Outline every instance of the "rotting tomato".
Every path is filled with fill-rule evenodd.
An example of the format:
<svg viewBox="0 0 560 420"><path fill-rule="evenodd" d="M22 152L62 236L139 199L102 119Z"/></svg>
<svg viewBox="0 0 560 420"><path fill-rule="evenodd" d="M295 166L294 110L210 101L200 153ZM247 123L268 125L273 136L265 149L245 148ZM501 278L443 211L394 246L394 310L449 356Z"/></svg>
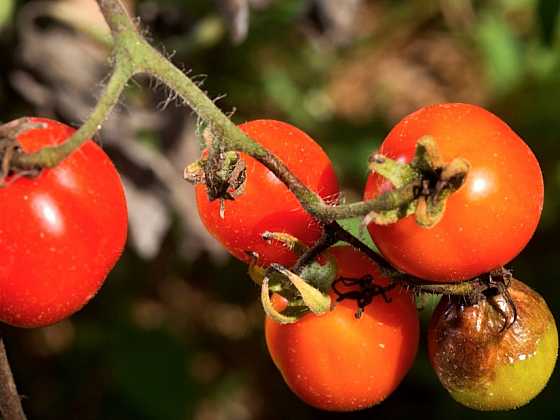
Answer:
<svg viewBox="0 0 560 420"><path fill-rule="evenodd" d="M321 227L302 207L294 195L270 170L253 158L243 153L241 155L246 164L246 183L243 193L233 200L224 201L224 218L220 214L220 200L209 201L206 186L199 183L195 188L199 214L203 223L209 232L233 255L242 261L249 262L247 251L255 252L259 255L258 264L266 266L274 262L287 266L295 262L296 256L280 243L267 243L261 238L265 231L289 233L309 246L321 236ZM321 147L302 131L290 124L273 120L255 120L240 125L240 129L255 141L277 156L300 181L327 201L332 202L336 200L339 192L337 179L331 162Z"/></svg>
<svg viewBox="0 0 560 420"><path fill-rule="evenodd" d="M44 169L37 177L7 177L5 186L0 189L0 200L2 207L0 214L0 321L21 327L40 327L60 321L80 309L95 295L122 252L127 237L127 210L123 188L118 174L111 161L98 145L89 140L53 169ZM18 135L17 141L25 152L34 152L46 146L60 144L76 130L56 121L42 118L27 118L27 123L40 125Z"/></svg>
<svg viewBox="0 0 560 420"><path fill-rule="evenodd" d="M544 389L554 370L558 352L558 334L553 315L542 297L520 281L513 279L508 290L509 298L502 294L487 297L471 304L466 303L464 297L443 297L433 314L428 332L428 346L430 361L442 384L456 401L471 408L481 410L509 410L525 405Z"/></svg>
<svg viewBox="0 0 560 420"><path fill-rule="evenodd" d="M419 321L414 301L410 293L399 286L387 292L388 303L379 295L365 308L360 318L356 319L357 302L353 300L343 300L337 303L333 310L322 316L309 314L292 324L280 324L267 317L265 323L266 342L271 356L291 390L307 403L318 408L331 411L351 411L366 408L382 401L397 387L413 363L417 349L419 336ZM338 277L361 278L365 275L372 275L376 284L387 286L388 280L382 277L378 267L357 250L347 246L331 248L330 252L335 257L338 268ZM335 300L335 293L330 296Z"/></svg>
<svg viewBox="0 0 560 420"><path fill-rule="evenodd" d="M383 226L370 223L368 229L376 245L391 264L403 271L430 281L459 281L471 278L509 263L525 246L535 231L542 211L544 191L542 174L537 160L531 150L511 128L495 115L475 105L456 103L428 106L408 115L395 126L381 145L380 154L408 163L414 157L416 141L427 134L434 138L444 161L448 162L459 156L468 160L471 167L464 184L449 197L443 216L437 225L429 229L418 226L413 216L406 217L393 224ZM364 199L370 199L391 188L390 183L374 172L369 177L365 188Z"/></svg>

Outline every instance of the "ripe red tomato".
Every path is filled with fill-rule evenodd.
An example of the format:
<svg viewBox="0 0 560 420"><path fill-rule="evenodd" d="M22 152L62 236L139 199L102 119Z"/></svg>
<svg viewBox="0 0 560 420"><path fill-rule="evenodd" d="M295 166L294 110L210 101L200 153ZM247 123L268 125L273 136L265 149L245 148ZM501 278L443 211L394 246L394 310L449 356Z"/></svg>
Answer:
<svg viewBox="0 0 560 420"><path fill-rule="evenodd" d="M321 409L333 411L351 411L366 408L382 401L397 387L411 366L417 350L419 335L419 322L414 300L408 292L400 288L396 288L387 293L392 302L386 303L381 296L376 297L365 309L361 317L357 320L354 315L358 304L353 300L344 300L338 303L332 311L322 316L307 314L294 324L280 324L267 317L265 323L266 341L270 355L290 388L308 404ZM362 254L349 246L331 248L337 261L339 277L359 278L367 274L372 275L378 284L387 284L387 280L381 276L378 267Z"/></svg>
<svg viewBox="0 0 560 420"><path fill-rule="evenodd" d="M400 270L431 281L458 281L468 279L497 268L511 261L525 246L535 231L542 210L544 190L542 174L538 162L529 147L498 117L478 106L457 103L428 106L408 115L394 127L382 144L379 152L391 158L409 162L413 157L417 140L424 135L430 135L435 139L444 161L448 162L457 157L463 157L470 162L471 168L463 186L449 198L442 220L434 228L426 229L417 225L412 215L390 225L380 226L372 223L367 227L375 243L386 258ZM363 198L369 199L390 188L390 184L377 174L370 174Z"/></svg>
<svg viewBox="0 0 560 420"><path fill-rule="evenodd" d="M263 165L248 155L241 154L246 163L247 179L244 193L232 201L226 201L224 219L220 215L220 200L209 201L205 184L196 185L196 196L199 214L203 223L207 229L232 255L245 262L250 261L245 251L253 251L259 253L259 264L265 266L275 262L288 266L296 261L296 256L279 243L266 243L261 236L265 231L289 233L310 246L321 234L321 226L312 219L285 185L270 171ZM250 137L276 155L305 185L325 199L331 201L336 199L339 191L337 179L331 162L321 147L302 131L286 123L273 120L255 120L240 125L241 129Z"/></svg>
<svg viewBox="0 0 560 420"><path fill-rule="evenodd" d="M57 322L76 312L93 297L120 256L126 239L127 229L127 209L122 185L118 174L109 158L93 141L89 140L56 167L44 170L35 178L8 179L6 187L0 188L0 200L2 207L0 214L0 320L11 325L22 327L39 327ZM34 152L46 146L61 143L73 133L73 129L56 121L40 118L30 118L31 122L44 124L45 128L33 128L20 135L17 140L25 152Z"/></svg>

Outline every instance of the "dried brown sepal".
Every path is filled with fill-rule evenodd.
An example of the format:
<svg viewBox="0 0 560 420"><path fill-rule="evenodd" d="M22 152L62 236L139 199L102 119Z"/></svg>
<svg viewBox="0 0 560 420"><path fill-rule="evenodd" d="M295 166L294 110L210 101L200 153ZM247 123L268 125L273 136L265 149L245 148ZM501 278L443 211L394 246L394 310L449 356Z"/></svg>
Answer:
<svg viewBox="0 0 560 420"><path fill-rule="evenodd" d="M439 150L435 141L432 136L426 135L417 140L415 156L411 164L411 166L419 171L425 172L434 171L444 166L444 163L439 152Z"/></svg>
<svg viewBox="0 0 560 420"><path fill-rule="evenodd" d="M184 174L184 178L188 181L195 184L200 183L205 183L209 200L233 200L244 192L246 181L246 165L239 152L230 151L226 152L218 151L213 151L209 149L208 154L204 157L185 168Z"/></svg>
<svg viewBox="0 0 560 420"><path fill-rule="evenodd" d="M42 168L19 168L13 165L13 158L19 153L23 153L17 139L20 135L30 130L35 129L45 128L46 124L41 122L34 122L29 118L25 117L0 125L0 187L5 187L7 178L11 177L11 182L22 176L37 176L40 172Z"/></svg>
<svg viewBox="0 0 560 420"><path fill-rule="evenodd" d="M416 214L416 222L421 226L425 228L430 228L435 226L442 218L444 214L447 200L451 194L457 190L463 185L469 170L470 166L469 162L461 158L456 158L449 164L441 168L435 186L431 186L429 180L423 180L423 184L421 194L417 201Z"/></svg>
<svg viewBox="0 0 560 420"><path fill-rule="evenodd" d="M183 176L186 181L194 185L201 184L205 182L205 176L202 161L198 160L185 167Z"/></svg>
<svg viewBox="0 0 560 420"><path fill-rule="evenodd" d="M304 254L309 248L308 246L292 235L282 232L271 232L267 231L262 234L263 240L270 241L274 241L278 242L298 256L298 257Z"/></svg>
<svg viewBox="0 0 560 420"><path fill-rule="evenodd" d="M420 196L417 201L415 216L416 218L416 223L424 228L432 228L442 219L445 209L445 199L438 200L433 198L432 196Z"/></svg>

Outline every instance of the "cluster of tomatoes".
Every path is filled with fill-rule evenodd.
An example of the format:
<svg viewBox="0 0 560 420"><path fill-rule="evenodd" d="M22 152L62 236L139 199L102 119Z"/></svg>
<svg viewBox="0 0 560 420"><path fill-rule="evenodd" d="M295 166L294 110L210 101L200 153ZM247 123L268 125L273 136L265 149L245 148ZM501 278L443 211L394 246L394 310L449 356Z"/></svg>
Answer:
<svg viewBox="0 0 560 420"><path fill-rule="evenodd" d="M437 162L421 180L414 208L443 209L442 217L431 227L420 226L407 209L393 209L404 213L389 224L376 215L366 218L370 235L386 260L396 269L426 283L455 284L476 278L486 286L471 296L445 296L434 313L429 332L429 356L441 382L456 400L470 407L486 410L509 409L525 404L543 389L555 365L558 343L555 322L544 300L502 267L522 251L536 229L543 206L543 180L539 165L529 147L499 118L480 107L464 104L443 104L423 108L400 121L383 142L377 155L403 165L416 163L418 140L429 135L438 149ZM291 389L308 404L325 410L344 411L362 409L381 402L397 387L413 363L419 340L419 323L413 294L385 274L370 258L350 246L333 246L324 253L336 266L337 287L328 292L335 303L328 313L318 316L309 312L292 324L269 318L265 322L266 340L271 357ZM276 264L292 267L298 258L293 248L280 241L264 241L265 232L285 233L310 247L321 237L323 227L307 213L286 186L262 164L242 153L245 173L243 192L232 200L210 199L205 182L195 186L199 214L208 231L233 255L243 261L265 267ZM247 135L278 157L301 182L331 205L336 205L339 190L332 164L320 146L298 128L275 120L256 120L239 126ZM460 157L469 171L461 186L446 199L437 202L450 162ZM399 186L374 170L367 180L363 199L373 199ZM376 283L379 296L358 308L365 279ZM278 293L271 300L280 313L291 304Z"/></svg>
<svg viewBox="0 0 560 420"><path fill-rule="evenodd" d="M470 407L488 410L513 408L525 404L545 387L556 362L558 339L554 318L542 298L503 269L526 245L537 226L543 204L543 179L538 163L528 146L500 119L481 108L463 103L429 106L409 115L394 127L382 145L376 161L392 161L418 176L414 199L399 208L389 209L391 218L367 215L369 233L385 259L401 274L428 284L457 284L475 279L485 286L469 296L445 296L435 310L428 334L430 359L441 382L456 400ZM89 140L56 167L38 172L31 177L8 170L9 158L17 148L27 153L64 142L74 130L50 119L26 118L1 127L0 134L11 133L16 143L1 140L2 165L0 197L3 206L0 218L0 320L18 327L37 327L55 323L71 315L93 297L120 256L126 239L127 211L122 185L114 166L101 149ZM301 310L295 323L283 323L268 317L265 322L266 340L271 357L291 389L310 405L327 410L344 411L362 409L381 402L398 386L414 361L419 341L419 322L412 290L355 248L337 245L323 252L317 263L335 266L334 275L323 292L334 305L320 316ZM285 241L262 239L267 232L295 239L300 247L314 247L326 228L306 212L284 183L260 162L242 153L235 193L217 200L205 181L195 186L199 214L208 231L235 257L265 272L270 267L294 268L299 254ZM280 159L294 176L329 205L338 205L340 188L331 162L320 146L298 128L275 120L256 120L239 126L249 137ZM367 180L363 199L370 200L399 189L398 178L374 170ZM281 288L263 290L277 313L303 308L291 306L298 290L287 293ZM430 136L439 156L419 162L419 139ZM455 172L450 163L461 159L465 176L448 197L446 189ZM437 222L427 227L417 222L419 213L429 216Z"/></svg>

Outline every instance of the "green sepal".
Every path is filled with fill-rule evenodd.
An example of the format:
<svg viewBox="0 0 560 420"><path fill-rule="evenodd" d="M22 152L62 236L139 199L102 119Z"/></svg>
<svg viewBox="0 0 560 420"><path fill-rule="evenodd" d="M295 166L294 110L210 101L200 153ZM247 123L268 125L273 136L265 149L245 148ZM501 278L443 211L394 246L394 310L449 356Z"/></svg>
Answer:
<svg viewBox="0 0 560 420"><path fill-rule="evenodd" d="M284 314L280 312L275 309L271 300L270 297L269 281L268 277L265 277L262 282L261 291L261 301L265 314L275 321L284 324L288 324L295 323L301 316L297 316L294 314Z"/></svg>
<svg viewBox="0 0 560 420"><path fill-rule="evenodd" d="M380 154L375 154L370 159L370 163L369 168L391 182L392 185L396 188L400 188L410 183L419 177L419 173L412 168L411 165L394 160Z"/></svg>
<svg viewBox="0 0 560 420"><path fill-rule="evenodd" d="M378 225L387 225L398 222L401 219L415 213L417 205L417 201L413 200L406 205L399 208L385 211L379 212L372 211L366 215L363 222L366 227L369 223L373 222Z"/></svg>
<svg viewBox="0 0 560 420"><path fill-rule="evenodd" d="M315 261L305 266L301 271L300 275L305 281L313 286L326 295L330 289L332 284L336 278L337 272L337 266L334 258L330 257L325 264L321 264Z"/></svg>
<svg viewBox="0 0 560 420"><path fill-rule="evenodd" d="M319 290L306 282L303 278L290 271L278 264L272 264L271 268L285 276L298 291L303 301L310 311L317 315L323 314L331 310L331 300L329 295L323 293Z"/></svg>

